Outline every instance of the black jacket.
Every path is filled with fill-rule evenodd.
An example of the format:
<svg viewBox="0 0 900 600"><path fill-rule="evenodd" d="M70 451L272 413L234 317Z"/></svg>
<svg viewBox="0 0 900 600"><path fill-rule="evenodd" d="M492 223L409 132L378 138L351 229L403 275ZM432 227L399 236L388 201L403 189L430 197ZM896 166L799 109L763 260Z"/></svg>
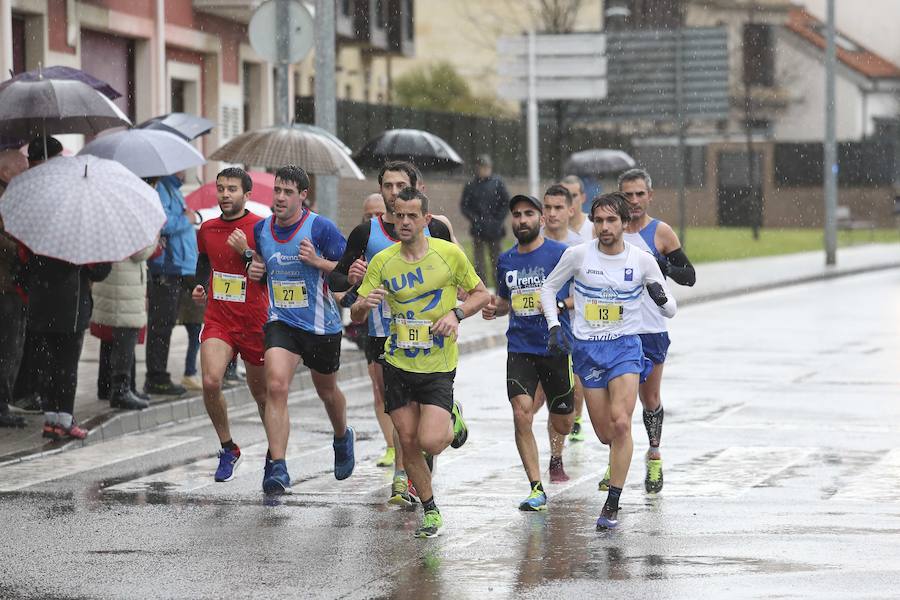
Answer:
<svg viewBox="0 0 900 600"><path fill-rule="evenodd" d="M34 331L48 333L74 333L88 328L92 310L91 282L104 280L111 271L111 264L107 263L82 266L43 256L30 255L24 269L23 281L28 300L28 328Z"/></svg>
<svg viewBox="0 0 900 600"><path fill-rule="evenodd" d="M509 210L509 194L501 178L492 174L487 179L474 178L466 184L462 194L461 205L461 210L464 216L471 222L470 233L475 238L492 240L504 238L504 223Z"/></svg>

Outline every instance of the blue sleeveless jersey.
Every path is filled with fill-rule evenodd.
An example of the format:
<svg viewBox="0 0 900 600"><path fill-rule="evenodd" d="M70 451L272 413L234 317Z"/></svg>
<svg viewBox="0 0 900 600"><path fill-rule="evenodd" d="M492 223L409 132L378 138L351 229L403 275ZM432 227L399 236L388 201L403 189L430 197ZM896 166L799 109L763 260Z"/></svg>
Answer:
<svg viewBox="0 0 900 600"><path fill-rule="evenodd" d="M380 217L373 217L370 222L370 231L365 253L365 261L370 263L374 255L400 241L389 236ZM372 337L386 337L390 335L391 313L386 300L380 306L370 311L368 322L368 335ZM430 232L427 226L424 231L426 237L430 237Z"/></svg>
<svg viewBox="0 0 900 600"><path fill-rule="evenodd" d="M311 238L313 224L319 215L307 211L294 233L287 239L278 239L274 230L274 216L267 217L262 223L261 230L256 239L257 251L265 262L269 295L269 321L280 321L288 325L317 335L336 334L342 332L342 324L338 308L326 284L326 276L321 271L302 262L299 257L301 240ZM322 255L321 250L317 248L317 254Z"/></svg>

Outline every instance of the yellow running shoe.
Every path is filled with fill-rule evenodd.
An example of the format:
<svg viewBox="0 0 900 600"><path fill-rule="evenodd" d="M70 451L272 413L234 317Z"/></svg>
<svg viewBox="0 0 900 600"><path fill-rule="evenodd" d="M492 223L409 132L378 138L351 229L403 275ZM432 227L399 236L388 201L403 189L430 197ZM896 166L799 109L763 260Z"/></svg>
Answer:
<svg viewBox="0 0 900 600"><path fill-rule="evenodd" d="M646 493L657 493L661 491L663 487L663 478L662 459L651 459L647 458L646 465L645 487Z"/></svg>
<svg viewBox="0 0 900 600"><path fill-rule="evenodd" d="M599 491L609 491L609 485L611 474L610 467L608 463L604 476L599 483L598 486Z"/></svg>
<svg viewBox="0 0 900 600"><path fill-rule="evenodd" d="M585 435L583 429L583 421L582 417L577 417L574 422L572 430L568 438L570 442L580 442L585 440Z"/></svg>
<svg viewBox="0 0 900 600"><path fill-rule="evenodd" d="M387 447L384 453L377 461L376 465L379 467L390 467L394 465L395 459L395 447Z"/></svg>

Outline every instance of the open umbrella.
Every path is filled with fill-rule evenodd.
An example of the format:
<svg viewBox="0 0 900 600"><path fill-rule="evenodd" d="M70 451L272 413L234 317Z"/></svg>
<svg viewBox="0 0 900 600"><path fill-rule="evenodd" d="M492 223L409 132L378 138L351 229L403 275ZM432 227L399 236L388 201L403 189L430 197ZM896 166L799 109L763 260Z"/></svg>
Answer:
<svg viewBox="0 0 900 600"><path fill-rule="evenodd" d="M80 151L79 155L87 154L116 161L122 164L139 177L155 177L173 174L183 170L205 164L206 160L203 155L187 142L174 134L162 131L131 129L100 136L88 144Z"/></svg>
<svg viewBox="0 0 900 600"><path fill-rule="evenodd" d="M303 131L308 131L325 137L333 142L343 151L348 155L352 155L352 150L339 138L334 134L323 128L314 125L303 123L293 123L291 127Z"/></svg>
<svg viewBox="0 0 900 600"><path fill-rule="evenodd" d="M67 80L73 80L83 82L104 95L112 101L122 97L121 93L114 89L110 84L76 68L64 66L51 66L17 74L10 79L0 84L0 91L15 81L37 81L42 79Z"/></svg>
<svg viewBox="0 0 900 600"><path fill-rule="evenodd" d="M24 244L34 253L78 264L117 262L154 243L166 219L157 192L119 163L87 155L71 157L56 157L13 178L0 201L0 212L6 231Z"/></svg>
<svg viewBox="0 0 900 600"><path fill-rule="evenodd" d="M164 115L154 117L138 125L137 128L144 129L152 129L164 131L174 134L188 141L192 140L211 131L215 124L211 121L202 117L187 113L178 112L175 112Z"/></svg>
<svg viewBox="0 0 900 600"><path fill-rule="evenodd" d="M255 202L263 204L268 207L272 204L274 189L274 174L257 171L249 171L248 174L253 182L251 196ZM211 208L218 210L217 190L215 181L211 181L199 187L185 197L185 204L194 211Z"/></svg>
<svg viewBox="0 0 900 600"><path fill-rule="evenodd" d="M623 151L611 149L590 149L571 154L564 165L565 174L573 174L585 177L595 177L620 172L634 167L636 163L632 157Z"/></svg>
<svg viewBox="0 0 900 600"><path fill-rule="evenodd" d="M42 79L37 81L21 81L13 82L0 91L0 135L30 139L39 135L77 133L94 135L108 128L130 125L130 121L112 101L81 81L67 80Z"/></svg>
<svg viewBox="0 0 900 600"><path fill-rule="evenodd" d="M415 129L391 129L383 132L369 141L353 157L359 164L376 169L389 160L406 160L412 162L421 168L452 168L462 165L463 161L457 152L443 139L429 132Z"/></svg>
<svg viewBox="0 0 900 600"><path fill-rule="evenodd" d="M274 127L246 132L234 138L210 155L210 159L273 168L291 164L297 165L305 169L308 173L320 175L335 175L340 177L361 180L365 178L353 159L328 138L312 132L288 127Z"/></svg>

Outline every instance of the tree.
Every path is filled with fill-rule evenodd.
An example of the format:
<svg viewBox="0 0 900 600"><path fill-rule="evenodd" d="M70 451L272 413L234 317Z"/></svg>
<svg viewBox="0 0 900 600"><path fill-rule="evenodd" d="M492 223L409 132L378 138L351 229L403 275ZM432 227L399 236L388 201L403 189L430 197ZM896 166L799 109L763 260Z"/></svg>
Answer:
<svg viewBox="0 0 900 600"><path fill-rule="evenodd" d="M397 104L413 108L491 116L500 116L507 112L494 97L475 95L466 81L449 62L444 61L425 67L419 67L394 80L394 99Z"/></svg>

